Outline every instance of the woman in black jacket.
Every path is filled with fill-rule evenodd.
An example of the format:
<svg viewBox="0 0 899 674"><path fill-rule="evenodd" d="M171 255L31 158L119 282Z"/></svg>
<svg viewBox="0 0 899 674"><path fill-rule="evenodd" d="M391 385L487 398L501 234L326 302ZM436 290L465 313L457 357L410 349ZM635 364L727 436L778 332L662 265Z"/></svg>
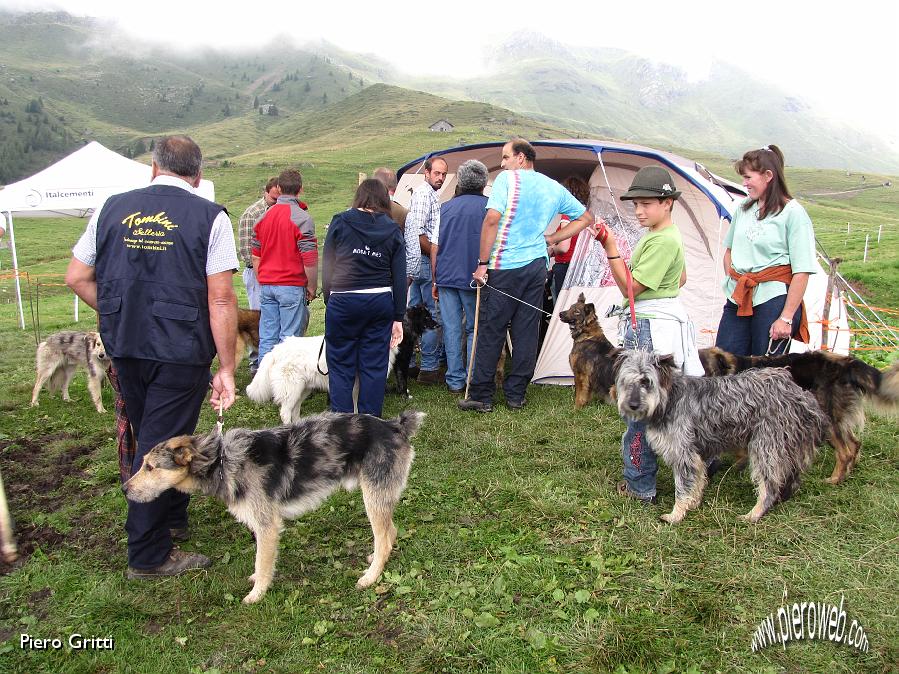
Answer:
<svg viewBox="0 0 899 674"><path fill-rule="evenodd" d="M326 304L325 337L331 406L333 412L353 412L353 389L357 375L359 379L358 412L381 417L388 369L389 351L401 342L407 289L404 237L390 215L390 200L386 188L376 179L367 179L359 185L351 208L334 216L325 239L322 269L322 292Z"/></svg>

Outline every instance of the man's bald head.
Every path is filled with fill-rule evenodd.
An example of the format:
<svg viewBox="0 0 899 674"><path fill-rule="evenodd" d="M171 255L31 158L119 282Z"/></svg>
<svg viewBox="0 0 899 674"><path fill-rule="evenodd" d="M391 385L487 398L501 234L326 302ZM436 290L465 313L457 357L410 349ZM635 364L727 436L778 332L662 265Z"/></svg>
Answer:
<svg viewBox="0 0 899 674"><path fill-rule="evenodd" d="M398 183L396 173L392 170L386 167L378 167L373 173L373 178L381 182L387 189L390 195L394 194Z"/></svg>

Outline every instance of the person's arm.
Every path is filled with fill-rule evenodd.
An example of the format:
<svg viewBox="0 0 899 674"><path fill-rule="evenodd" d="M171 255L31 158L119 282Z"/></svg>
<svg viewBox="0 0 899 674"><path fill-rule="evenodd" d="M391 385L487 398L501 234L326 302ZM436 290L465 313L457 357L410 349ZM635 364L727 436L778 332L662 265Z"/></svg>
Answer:
<svg viewBox="0 0 899 674"><path fill-rule="evenodd" d="M564 240L569 239L587 227L591 226L595 223L595 219L593 215L589 210L585 210L583 214L576 219L571 221L568 225L545 237L548 245L554 245Z"/></svg>
<svg viewBox="0 0 899 674"><path fill-rule="evenodd" d="M311 302L317 294L318 282L318 249L312 217L303 212L305 216L298 225L300 235L297 244L301 259L307 279L306 296L307 301Z"/></svg>
<svg viewBox="0 0 899 674"><path fill-rule="evenodd" d="M723 256L723 260L724 274L729 277L732 266L731 261L731 248L726 248Z"/></svg>
<svg viewBox="0 0 899 674"><path fill-rule="evenodd" d="M245 266L255 266L255 262L252 260L251 253L252 230L255 223L246 210L238 220L238 253Z"/></svg>
<svg viewBox="0 0 899 674"><path fill-rule="evenodd" d="M339 215L335 215L328 227L322 253L322 282L321 286L323 300L327 305L330 295L336 263L336 251L340 234L340 224Z"/></svg>
<svg viewBox="0 0 899 674"><path fill-rule="evenodd" d="M397 232L391 263L392 292L394 304L394 312L390 344L391 350L400 344L403 338L403 318L405 314L407 290L406 273L407 268L405 240L401 232Z"/></svg>
<svg viewBox="0 0 899 674"><path fill-rule="evenodd" d="M783 319L792 320L803 299L810 275L818 268L816 258L813 227L808 215L798 202L791 202L786 208L790 208L786 225L786 237L791 269L793 273L788 289L784 308L779 318L773 322L769 332L772 339L781 339L791 335L795 326L787 325Z"/></svg>
<svg viewBox="0 0 899 674"><path fill-rule="evenodd" d="M430 241L426 235L420 233L419 238L419 243L422 255L430 258L432 245Z"/></svg>
<svg viewBox="0 0 899 674"><path fill-rule="evenodd" d="M65 277L65 283L75 294L93 309L97 311L97 287L95 271L95 267L84 263L75 257L71 258Z"/></svg>
<svg viewBox="0 0 899 674"><path fill-rule="evenodd" d="M787 338L791 336L794 326L786 323L783 319L792 320L803 299L805 291L807 287L810 274L806 272L799 272L794 274L788 289L785 305L780 317L773 322L770 328L769 333L770 337L775 340Z"/></svg>
<svg viewBox="0 0 899 674"><path fill-rule="evenodd" d="M419 274L422 249L421 242L424 226L428 213L429 203L419 191L413 193L409 212L406 219L404 234L407 275L410 279L414 279Z"/></svg>
<svg viewBox="0 0 899 674"><path fill-rule="evenodd" d="M225 410L235 402L235 384L234 375L236 364L235 353L237 318L237 302L232 279L233 271L224 271L207 276L207 295L210 325L219 360L219 368L212 381L213 392L209 402L217 409L221 405Z"/></svg>
<svg viewBox="0 0 899 674"><path fill-rule="evenodd" d="M478 285L482 285L486 283L487 273L487 264L495 242L498 231L498 226L501 216L500 212L491 208L488 208L482 225L481 234L478 265L472 275Z"/></svg>
<svg viewBox="0 0 899 674"><path fill-rule="evenodd" d="M439 246L436 242L431 244L430 260L431 258L431 269L432 291L432 296L434 300L439 300L439 295L438 288L436 282L437 260L437 254Z"/></svg>
<svg viewBox="0 0 899 674"><path fill-rule="evenodd" d="M624 297L628 297L627 280L629 275L629 271L624 261L620 256L615 236L611 229L608 229L606 239L603 246L608 258L611 271L616 284ZM643 285L634 278L632 282L633 294L635 298L648 288Z"/></svg>
<svg viewBox="0 0 899 674"><path fill-rule="evenodd" d="M683 287L686 284L687 280L686 266L685 266L682 272L680 281L679 282L679 287Z"/></svg>

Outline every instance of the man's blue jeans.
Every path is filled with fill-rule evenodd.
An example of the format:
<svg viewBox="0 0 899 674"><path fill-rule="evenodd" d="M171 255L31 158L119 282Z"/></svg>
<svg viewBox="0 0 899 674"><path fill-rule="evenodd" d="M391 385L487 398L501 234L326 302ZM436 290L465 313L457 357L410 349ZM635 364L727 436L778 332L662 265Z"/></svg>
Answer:
<svg viewBox="0 0 899 674"><path fill-rule="evenodd" d="M432 294L431 267L430 262L423 256L421 262L421 267L418 276L412 283L410 288L408 306L413 306L424 303L437 323L441 324L440 312L433 299ZM421 337L421 371L437 371L443 357L441 332L439 328L425 331ZM410 365L415 366L414 351Z"/></svg>
<svg viewBox="0 0 899 674"><path fill-rule="evenodd" d="M475 318L476 298L476 291L439 286L439 300L443 329L443 342L447 360L446 383L450 389L457 390L464 389L467 377L466 366L470 359ZM464 332L466 336L466 354L462 353L463 319L464 312Z"/></svg>
<svg viewBox="0 0 899 674"><path fill-rule="evenodd" d="M308 322L308 310L306 304L306 288L302 286L289 286L261 285L260 341L259 352L259 364L272 348L289 336L301 336Z"/></svg>
<svg viewBox="0 0 899 674"><path fill-rule="evenodd" d="M624 467L623 474L630 492L640 498L651 498L656 495L656 477L658 468L656 456L649 444L646 434L646 427L643 422L629 421L622 439L621 451ZM633 350L638 348L649 351L653 348L649 322L645 319L637 320L638 330L635 338L632 326L628 323L624 339L623 348Z"/></svg>

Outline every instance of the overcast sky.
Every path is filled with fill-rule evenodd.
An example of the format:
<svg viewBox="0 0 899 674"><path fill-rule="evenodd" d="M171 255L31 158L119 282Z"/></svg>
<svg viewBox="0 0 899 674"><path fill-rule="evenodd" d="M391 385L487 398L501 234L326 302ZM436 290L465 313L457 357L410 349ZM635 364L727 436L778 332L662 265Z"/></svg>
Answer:
<svg viewBox="0 0 899 674"><path fill-rule="evenodd" d="M300 41L323 38L351 51L376 53L410 73L467 75L478 72L483 46L502 42L511 32L524 29L537 31L566 44L617 47L685 68L694 80L704 77L711 59L734 63L762 81L768 81L802 96L822 115L836 118L891 139L899 151L899 1L880 0L852 3L828 3L782 0L754 0L747 2L653 0L610 2L482 2L368 2L363 10L348 2L296 2L294 11L284 10L288 3L249 3L239 6L166 0L133 3L120 0L0 0L0 7L21 10L63 9L74 14L113 18L140 38L176 46L199 44L231 48L265 44L267 25L273 34L287 32Z"/></svg>

